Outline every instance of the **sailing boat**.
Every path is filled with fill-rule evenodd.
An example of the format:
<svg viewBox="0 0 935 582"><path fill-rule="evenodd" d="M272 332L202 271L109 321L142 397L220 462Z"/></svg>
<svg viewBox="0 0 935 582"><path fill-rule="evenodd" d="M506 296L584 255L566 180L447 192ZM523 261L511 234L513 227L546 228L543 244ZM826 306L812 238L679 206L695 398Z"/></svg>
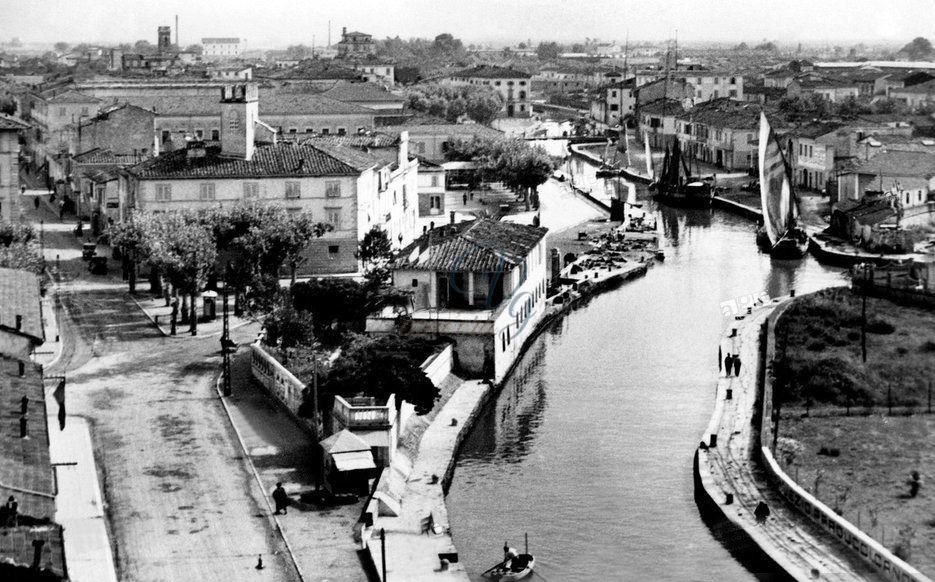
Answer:
<svg viewBox="0 0 935 582"><path fill-rule="evenodd" d="M649 137L647 133L644 133L645 159L646 162L647 176L651 181L655 179L655 170L654 165L652 159L652 155L649 142Z"/></svg>
<svg viewBox="0 0 935 582"><path fill-rule="evenodd" d="M673 142L671 153L667 145L662 172L658 179L652 186L655 190L655 198L669 205L676 206L701 207L710 207L713 195L710 185L700 180L692 179L689 169L681 151L680 145L677 139Z"/></svg>
<svg viewBox="0 0 935 582"><path fill-rule="evenodd" d="M608 138L602 158L602 163L600 168L596 172L596 178L602 178L613 177L617 176L619 171L617 167L617 149L614 150L613 158L611 160L609 153L612 143L611 139Z"/></svg>
<svg viewBox="0 0 935 582"><path fill-rule="evenodd" d="M798 202L792 184L790 167L779 143L766 118L765 114L761 112L759 136L759 174L763 220L763 225L757 235L757 243L775 259L799 259L803 257L808 247L808 238L805 232L798 224Z"/></svg>

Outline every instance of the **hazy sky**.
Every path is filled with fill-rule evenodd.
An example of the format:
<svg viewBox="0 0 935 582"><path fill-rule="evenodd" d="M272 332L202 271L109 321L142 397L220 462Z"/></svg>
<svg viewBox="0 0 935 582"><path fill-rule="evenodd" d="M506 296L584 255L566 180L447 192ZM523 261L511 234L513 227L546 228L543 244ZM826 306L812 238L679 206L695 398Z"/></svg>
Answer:
<svg viewBox="0 0 935 582"><path fill-rule="evenodd" d="M25 42L131 42L144 38L155 44L157 25L172 25L178 13L182 45L198 42L202 36L239 36L256 48L302 44L325 44L330 20L332 41L339 40L341 26L370 33L379 38L391 36L431 38L442 32L450 32L467 43L519 39L571 41L588 37L622 41L628 32L631 40L660 40L671 37L677 28L679 40L759 41L765 39L783 42L811 41L848 42L907 41L916 36L935 36L935 0L641 0L355 0L0 0L0 41L17 35Z"/></svg>

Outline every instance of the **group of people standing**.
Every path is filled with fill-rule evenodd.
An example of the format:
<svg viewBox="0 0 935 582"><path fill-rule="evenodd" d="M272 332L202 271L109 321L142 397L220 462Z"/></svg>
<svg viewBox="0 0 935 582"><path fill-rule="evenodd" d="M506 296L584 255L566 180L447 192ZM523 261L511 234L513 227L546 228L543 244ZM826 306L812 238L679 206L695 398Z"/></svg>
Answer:
<svg viewBox="0 0 935 582"><path fill-rule="evenodd" d="M723 369L726 377L735 376L740 376L741 364L742 366L740 355L728 353L723 360ZM719 357L719 369L721 366L721 361ZM721 350L719 349L719 356Z"/></svg>

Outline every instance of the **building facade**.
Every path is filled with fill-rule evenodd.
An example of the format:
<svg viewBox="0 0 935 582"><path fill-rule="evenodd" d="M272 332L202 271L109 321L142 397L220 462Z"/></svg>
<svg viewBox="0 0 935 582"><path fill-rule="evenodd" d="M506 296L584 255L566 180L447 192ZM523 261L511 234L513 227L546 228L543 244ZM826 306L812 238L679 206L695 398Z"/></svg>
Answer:
<svg viewBox="0 0 935 582"><path fill-rule="evenodd" d="M336 45L338 58L344 59L363 58L373 54L375 50L375 43L373 42L372 35L356 31L348 32L346 26L342 30L342 39Z"/></svg>
<svg viewBox="0 0 935 582"><path fill-rule="evenodd" d="M531 114L530 103L531 76L527 73L513 69L494 66L482 65L470 69L464 70L442 79L442 83L457 85L468 85L483 86L491 88L498 92L504 99L502 113L508 117L527 117Z"/></svg>
<svg viewBox="0 0 935 582"><path fill-rule="evenodd" d="M202 47L203 51L202 56L204 60L228 60L241 58L243 50L243 44L240 38L234 37L208 37L201 39Z"/></svg>
<svg viewBox="0 0 935 582"><path fill-rule="evenodd" d="M0 222L10 223L16 221L19 216L19 206L18 202L20 194L19 179L19 134L29 128L27 124L15 118L0 113Z"/></svg>

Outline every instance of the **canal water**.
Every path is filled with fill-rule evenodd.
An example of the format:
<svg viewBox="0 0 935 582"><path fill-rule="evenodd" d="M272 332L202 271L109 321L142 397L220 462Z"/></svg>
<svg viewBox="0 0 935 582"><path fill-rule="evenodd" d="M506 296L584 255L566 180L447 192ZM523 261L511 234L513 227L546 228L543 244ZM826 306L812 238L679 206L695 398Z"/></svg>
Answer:
<svg viewBox="0 0 935 582"><path fill-rule="evenodd" d="M810 257L800 262L776 263L757 251L754 227L748 220L715 210L683 210L654 205L641 187L637 197L659 221L666 258L645 276L595 298L543 333L531 346L496 399L486 408L462 448L448 496L452 533L463 562L474 579L501 558L504 540L522 550L524 532L537 559L535 578L548 581L641 580L692 580L735 581L778 579L752 552L723 537L723 529L703 519L693 497L692 456L714 407L718 339L730 320L722 303L763 292L772 297L812 291L844 281L841 270L823 267ZM580 180L594 169L586 164L575 171Z"/></svg>

